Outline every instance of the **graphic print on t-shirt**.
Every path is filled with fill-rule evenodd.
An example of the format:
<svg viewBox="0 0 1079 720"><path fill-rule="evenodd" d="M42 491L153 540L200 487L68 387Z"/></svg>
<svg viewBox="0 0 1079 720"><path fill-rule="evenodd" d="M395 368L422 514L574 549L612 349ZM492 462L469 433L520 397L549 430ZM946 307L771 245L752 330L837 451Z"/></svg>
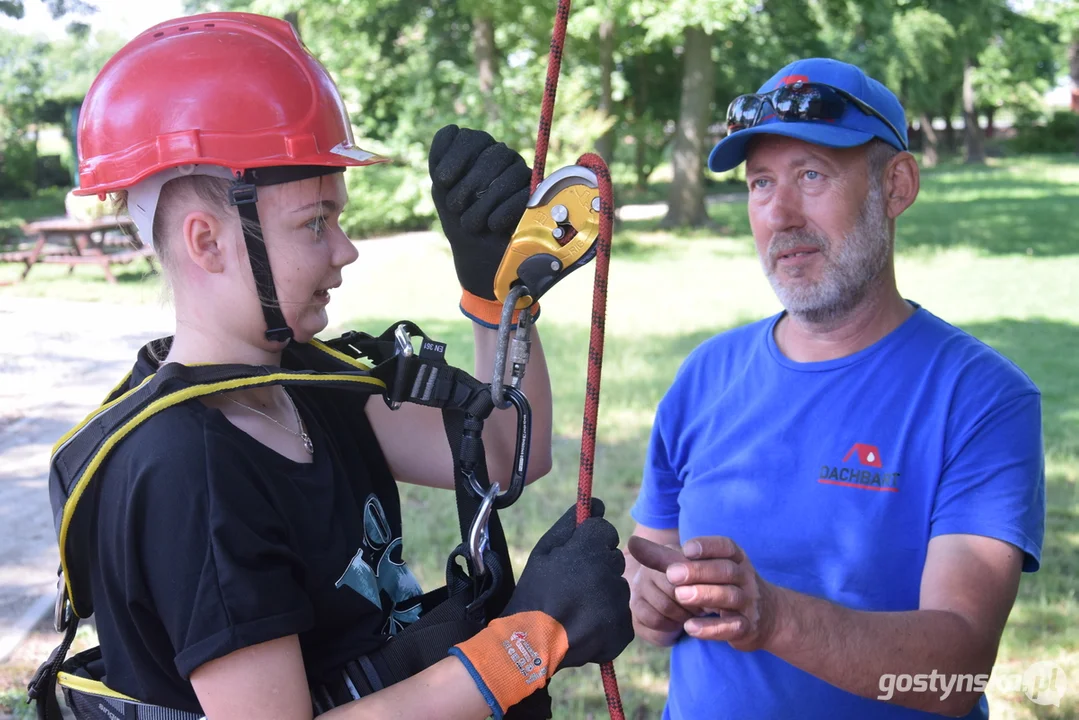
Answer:
<svg viewBox="0 0 1079 720"><path fill-rule="evenodd" d="M822 465L818 479L819 483L886 492L898 492L899 472L887 472L878 446L856 441L848 450L839 464L835 465L826 464Z"/></svg>
<svg viewBox="0 0 1079 720"><path fill-rule="evenodd" d="M364 538L363 543L336 584L337 589L346 585L376 606L382 608L387 617L382 633L395 635L407 626L419 619L421 607L417 599L423 594L420 584L403 560L401 537L391 538L391 530L384 511L377 497L372 493L365 502L364 513Z"/></svg>

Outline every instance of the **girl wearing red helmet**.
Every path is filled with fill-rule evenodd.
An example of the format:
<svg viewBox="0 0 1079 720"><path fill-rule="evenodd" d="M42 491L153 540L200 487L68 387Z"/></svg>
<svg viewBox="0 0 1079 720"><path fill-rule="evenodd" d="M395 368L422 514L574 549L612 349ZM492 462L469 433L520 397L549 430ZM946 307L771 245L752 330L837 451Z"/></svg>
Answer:
<svg viewBox="0 0 1079 720"><path fill-rule="evenodd" d="M352 699L361 695L341 669L417 619L420 588L403 559L397 480L454 488L454 467L439 410L408 404L397 410L327 389L273 385L190 400L146 419L113 450L97 484L92 590L107 687L133 699L211 718L306 718L332 707L324 717L499 717L545 684L557 669L613 659L632 638L622 555L598 501L592 518L576 528L570 512L551 529L534 552L503 615L419 674L350 702L320 703L309 688L337 677ZM346 112L334 83L286 22L250 14L218 13L165 22L132 39L103 69L85 99L79 126L80 195L126 194L128 211L160 257L175 301L177 328L170 341L144 347L133 370L132 387L168 363L278 366L288 343L307 343L326 327L330 293L358 254L337 223L348 200L342 170L384 161L356 147ZM494 271L527 199L529 172L519 155L480 132L451 128L442 133L431 160L439 207L463 289L461 309L475 320L476 377L490 377L498 312L491 288ZM536 341L524 389L535 411L531 481L550 469L551 395L542 349ZM492 477L510 476L516 430L512 413L494 413L483 434Z"/></svg>

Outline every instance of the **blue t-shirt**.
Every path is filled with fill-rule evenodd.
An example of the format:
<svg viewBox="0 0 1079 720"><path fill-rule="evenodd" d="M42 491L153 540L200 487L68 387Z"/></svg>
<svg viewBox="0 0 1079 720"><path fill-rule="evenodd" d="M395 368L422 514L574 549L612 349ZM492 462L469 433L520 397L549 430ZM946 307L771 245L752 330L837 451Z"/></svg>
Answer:
<svg viewBox="0 0 1079 720"><path fill-rule="evenodd" d="M763 579L858 610L901 611L918 609L921 576L930 537L961 533L990 536L1012 544L1024 551L1023 571L1034 572L1039 567L1045 515L1044 476L1040 392L1019 368L986 345L916 305L915 313L886 337L851 356L823 362L798 363L782 355L772 334L780 315L712 337L689 355L657 410L641 490L631 515L644 527L678 530L682 543L695 536L726 535L741 546ZM664 718L926 718L932 715L847 693L765 652L741 652L724 643L684 637L672 649L670 690ZM987 718L985 697L968 717Z"/></svg>

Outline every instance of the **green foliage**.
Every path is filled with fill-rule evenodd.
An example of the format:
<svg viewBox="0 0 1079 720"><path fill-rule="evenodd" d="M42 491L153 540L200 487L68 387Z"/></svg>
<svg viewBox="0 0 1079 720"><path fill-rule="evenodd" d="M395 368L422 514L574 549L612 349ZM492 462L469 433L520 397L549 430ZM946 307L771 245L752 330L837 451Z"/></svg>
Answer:
<svg viewBox="0 0 1079 720"><path fill-rule="evenodd" d="M935 114L943 107L945 94L955 87L956 78L961 76L961 70L952 59L956 32L945 17L924 8L916 8L894 17L892 28L897 51L888 63L883 82L893 88L904 103L907 111L914 117L922 113Z"/></svg>
<svg viewBox="0 0 1079 720"><path fill-rule="evenodd" d="M1059 28L1052 23L1042 22L1014 13L1007 13L1002 26L979 56L974 78L975 90L979 107L1018 109L1039 107L1041 98L1051 87L1057 76L1058 68L1055 54L1058 46Z"/></svg>
<svg viewBox="0 0 1079 720"><path fill-rule="evenodd" d="M351 202L341 220L343 229L352 238L362 238L396 231L426 229L435 219L434 207L430 197L430 183L425 172L421 173L415 166L399 163L391 163L352 169L345 176Z"/></svg>
<svg viewBox="0 0 1079 720"><path fill-rule="evenodd" d="M976 105L983 112L1002 109L1021 117L1040 110L1040 97L1057 79L1079 25L1079 3L1069 0L718 0L576 0L570 21L547 167L573 162L609 129L613 135L613 171L644 189L654 169L668 159L677 130L686 28L704 28L713 39L714 99L705 146L721 137L725 107L736 94L753 91L780 67L801 57L830 56L857 64L897 92L911 119L953 117L958 109L965 60L973 61ZM532 164L554 12L551 0L414 0L184 0L186 12L220 10L260 12L294 21L309 49L329 68L345 98L360 144L393 158L392 165L348 173L354 202L343 220L357 237L431 225L435 219L428 195L426 149L436 130L449 123L484 129L516 149ZM51 44L0 35L0 146L21 141L29 149L37 122L69 127L65 119L122 38L78 27ZM481 87L472 27L477 19L493 22L496 78L492 91ZM611 105L608 116L596 110L602 84L599 27L607 19L615 22ZM1018 142L1023 148L1058 147L1038 129ZM80 0L45 0L55 12L69 12ZM21 9L24 0L0 0L0 8ZM25 163L17 147L12 157Z"/></svg>
<svg viewBox="0 0 1079 720"><path fill-rule="evenodd" d="M47 46L22 35L0 30L0 196L28 197L32 194L35 183L36 155L36 137L28 127L34 119L41 100L43 67Z"/></svg>
<svg viewBox="0 0 1079 720"><path fill-rule="evenodd" d="M1045 124L1028 124L1019 126L1017 135L1010 143L1012 150L1019 153L1055 153L1074 152L1079 146L1079 116L1067 110L1057 110Z"/></svg>
<svg viewBox="0 0 1079 720"><path fill-rule="evenodd" d="M688 27L699 27L711 34L722 32L745 21L756 10L757 3L750 0L716 0L712 2L698 2L694 0L633 0L627 4L629 15L633 22L647 29L647 41L653 42L663 39L679 39Z"/></svg>
<svg viewBox="0 0 1079 720"><path fill-rule="evenodd" d="M43 0L53 18L56 19L70 13L87 13L96 11L95 6L83 0ZM0 15L5 15L13 18L20 19L24 16L25 8L25 0L0 0Z"/></svg>
<svg viewBox="0 0 1079 720"><path fill-rule="evenodd" d="M67 119L67 112L79 103L99 70L124 41L114 33L102 32L92 36L79 31L51 43L11 31L0 30L0 197L30 197L35 187L52 184L59 179L59 172L38 173L37 126L48 123L61 126L73 146L74 142ZM69 165L73 162L71 158L64 158ZM74 169L68 166L68 175Z"/></svg>
<svg viewBox="0 0 1079 720"><path fill-rule="evenodd" d="M0 692L0 712L8 714L13 720L34 720L37 716L35 708L27 704L26 699L26 692L21 689L14 689ZM4 6L0 3L0 10Z"/></svg>
<svg viewBox="0 0 1079 720"><path fill-rule="evenodd" d="M35 142L20 136L11 136L5 141L0 153L0 197L11 198L28 198L33 195L36 185L37 155Z"/></svg>

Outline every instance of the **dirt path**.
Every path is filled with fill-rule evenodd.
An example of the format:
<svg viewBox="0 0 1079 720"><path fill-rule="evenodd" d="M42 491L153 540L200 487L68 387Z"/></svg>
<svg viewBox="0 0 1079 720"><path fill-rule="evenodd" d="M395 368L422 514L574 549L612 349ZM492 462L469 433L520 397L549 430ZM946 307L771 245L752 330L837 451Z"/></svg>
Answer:
<svg viewBox="0 0 1079 720"><path fill-rule="evenodd" d="M50 607L55 590L58 557L47 487L49 453L56 440L91 411L130 368L137 349L149 339L170 333L171 315L165 308L144 306L132 307L7 296L0 299L0 667L7 675L16 668L2 668L6 659L28 661L17 648Z"/></svg>

